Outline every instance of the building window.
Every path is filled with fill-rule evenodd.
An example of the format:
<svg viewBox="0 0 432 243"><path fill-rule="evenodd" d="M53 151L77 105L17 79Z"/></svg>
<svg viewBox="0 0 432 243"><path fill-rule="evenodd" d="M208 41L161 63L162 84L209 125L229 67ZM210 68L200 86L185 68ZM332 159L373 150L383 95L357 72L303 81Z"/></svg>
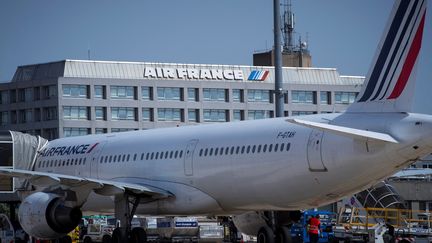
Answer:
<svg viewBox="0 0 432 243"><path fill-rule="evenodd" d="M354 92L335 92L335 104L349 104L354 103L358 93Z"/></svg>
<svg viewBox="0 0 432 243"><path fill-rule="evenodd" d="M32 122L33 120L33 113L32 109L26 109L25 111L24 122Z"/></svg>
<svg viewBox="0 0 432 243"><path fill-rule="evenodd" d="M63 133L64 137L70 137L77 136L81 136L90 134L90 128L76 128L64 127L63 129Z"/></svg>
<svg viewBox="0 0 432 243"><path fill-rule="evenodd" d="M203 111L203 117L205 122L226 122L227 120L227 112L226 110L216 109L206 109L204 110Z"/></svg>
<svg viewBox="0 0 432 243"><path fill-rule="evenodd" d="M142 87L141 88L142 96L142 100L153 100L153 88L151 87L144 86Z"/></svg>
<svg viewBox="0 0 432 243"><path fill-rule="evenodd" d="M107 133L107 129L105 128L95 128L95 134L103 134Z"/></svg>
<svg viewBox="0 0 432 243"><path fill-rule="evenodd" d="M195 102L199 101L198 96L198 88L188 88L188 101L192 101Z"/></svg>
<svg viewBox="0 0 432 243"><path fill-rule="evenodd" d="M25 90L23 89L19 89L18 92L18 102L24 102L25 100Z"/></svg>
<svg viewBox="0 0 432 243"><path fill-rule="evenodd" d="M142 121L154 121L153 110L153 108L142 108Z"/></svg>
<svg viewBox="0 0 432 243"><path fill-rule="evenodd" d="M2 111L4 112L0 112L0 117L1 125L5 125L9 124L9 112L7 111Z"/></svg>
<svg viewBox="0 0 432 243"><path fill-rule="evenodd" d="M135 90L133 86L110 86L110 92L111 96L110 97L114 99L135 99Z"/></svg>
<svg viewBox="0 0 432 243"><path fill-rule="evenodd" d="M107 119L106 112L106 107L95 107L95 120L105 120Z"/></svg>
<svg viewBox="0 0 432 243"><path fill-rule="evenodd" d="M199 110L197 109L189 109L188 112L188 121L191 122L199 122Z"/></svg>
<svg viewBox="0 0 432 243"><path fill-rule="evenodd" d="M181 101L182 99L182 94L181 96L182 90L181 88L173 87L158 87L157 90L158 96L158 100L164 100L177 101Z"/></svg>
<svg viewBox="0 0 432 243"><path fill-rule="evenodd" d="M112 128L111 131L112 133L119 132L124 132L136 130L138 129L130 128Z"/></svg>
<svg viewBox="0 0 432 243"><path fill-rule="evenodd" d="M86 85L77 85L65 84L62 86L63 90L63 97L74 98L80 98L84 99L88 98L88 89Z"/></svg>
<svg viewBox="0 0 432 243"><path fill-rule="evenodd" d="M271 118L273 115L273 111L263 110L249 110L248 113L248 120L253 120L260 119Z"/></svg>
<svg viewBox="0 0 432 243"><path fill-rule="evenodd" d="M315 104L315 92L313 91L292 91L292 103L312 104Z"/></svg>
<svg viewBox="0 0 432 243"><path fill-rule="evenodd" d="M233 121L239 121L244 120L244 111L242 110L233 110Z"/></svg>
<svg viewBox="0 0 432 243"><path fill-rule="evenodd" d="M10 100L10 103L16 103L16 90L10 90L10 96L9 94L10 98L9 96Z"/></svg>
<svg viewBox="0 0 432 243"><path fill-rule="evenodd" d="M130 107L111 107L111 120L136 120L136 108Z"/></svg>
<svg viewBox="0 0 432 243"><path fill-rule="evenodd" d="M1 95L0 100L1 104L8 104L9 102L9 92L5 90L6 91L0 91L0 97Z"/></svg>
<svg viewBox="0 0 432 243"><path fill-rule="evenodd" d="M232 95L233 102L244 102L244 90L238 89L233 89L232 91L233 97Z"/></svg>
<svg viewBox="0 0 432 243"><path fill-rule="evenodd" d="M47 139L50 140L52 140L58 138L58 129L56 128L46 128L48 129L43 129L43 133L42 136Z"/></svg>
<svg viewBox="0 0 432 243"><path fill-rule="evenodd" d="M64 119L77 120L88 120L89 115L88 114L88 107L70 106L64 106L63 109L63 117Z"/></svg>
<svg viewBox="0 0 432 243"><path fill-rule="evenodd" d="M182 109L174 108L158 108L158 121L183 121L182 116Z"/></svg>
<svg viewBox="0 0 432 243"><path fill-rule="evenodd" d="M34 100L33 93L33 88L25 88L25 101L28 102L32 101Z"/></svg>
<svg viewBox="0 0 432 243"><path fill-rule="evenodd" d="M227 102L227 92L225 89L213 88L204 88L203 91L203 100L206 101L216 101Z"/></svg>
<svg viewBox="0 0 432 243"><path fill-rule="evenodd" d="M106 86L100 85L95 85L94 88L94 97L97 99L106 99Z"/></svg>
<svg viewBox="0 0 432 243"><path fill-rule="evenodd" d="M34 87L33 92L34 96L34 100L40 100L40 87Z"/></svg>
<svg viewBox="0 0 432 243"><path fill-rule="evenodd" d="M57 118L57 107L44 107L43 110L43 117L45 121L52 120L56 120Z"/></svg>
<svg viewBox="0 0 432 243"><path fill-rule="evenodd" d="M254 90L252 89L247 91L248 93L248 102L263 102L270 103L270 94L269 90Z"/></svg>
<svg viewBox="0 0 432 243"><path fill-rule="evenodd" d="M330 92L326 91L321 91L320 94L320 104L326 104L324 105L331 104L330 99Z"/></svg>
<svg viewBox="0 0 432 243"><path fill-rule="evenodd" d="M316 114L316 112L310 111L292 111L292 116L296 116L309 115Z"/></svg>

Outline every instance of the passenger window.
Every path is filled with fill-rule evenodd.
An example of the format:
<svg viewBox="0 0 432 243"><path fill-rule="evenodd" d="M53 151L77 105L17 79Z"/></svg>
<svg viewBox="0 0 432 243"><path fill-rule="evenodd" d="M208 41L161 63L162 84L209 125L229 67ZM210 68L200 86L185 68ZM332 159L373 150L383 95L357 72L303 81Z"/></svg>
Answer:
<svg viewBox="0 0 432 243"><path fill-rule="evenodd" d="M176 160L178 156L178 151L175 151L175 155L174 156Z"/></svg>
<svg viewBox="0 0 432 243"><path fill-rule="evenodd" d="M273 144L270 144L269 147L269 152L272 152Z"/></svg>
<svg viewBox="0 0 432 243"><path fill-rule="evenodd" d="M69 166L70 159L67 159L66 166Z"/></svg>
<svg viewBox="0 0 432 243"><path fill-rule="evenodd" d="M130 153L129 155L128 153L127 158L126 160L129 161L130 159Z"/></svg>
<svg viewBox="0 0 432 243"><path fill-rule="evenodd" d="M112 155L110 155L109 159L109 163L113 162L112 161Z"/></svg>
<svg viewBox="0 0 432 243"><path fill-rule="evenodd" d="M215 151L215 156L217 156L219 151L219 148L216 148Z"/></svg>
<svg viewBox="0 0 432 243"><path fill-rule="evenodd" d="M274 151L277 152L278 150L278 148L279 144L275 144Z"/></svg>
<svg viewBox="0 0 432 243"><path fill-rule="evenodd" d="M213 148L211 148L209 154L209 156L212 156L213 152Z"/></svg>
<svg viewBox="0 0 432 243"><path fill-rule="evenodd" d="M282 152L284 149L285 143L282 143L280 148L280 152Z"/></svg>
<svg viewBox="0 0 432 243"><path fill-rule="evenodd" d="M113 162L117 162L117 155L114 155L113 160Z"/></svg>
<svg viewBox="0 0 432 243"><path fill-rule="evenodd" d="M147 153L146 156L146 160L149 160L150 153Z"/></svg>
<svg viewBox="0 0 432 243"><path fill-rule="evenodd" d="M263 152L264 154L267 150L267 145L266 143L263 147Z"/></svg>
<svg viewBox="0 0 432 243"><path fill-rule="evenodd" d="M257 153L260 153L261 151L261 149L262 145L258 145Z"/></svg>
<svg viewBox="0 0 432 243"><path fill-rule="evenodd" d="M180 151L179 158L182 158L183 152L184 151Z"/></svg>
<svg viewBox="0 0 432 243"><path fill-rule="evenodd" d="M160 152L160 157L158 158L163 159L164 153L165 152Z"/></svg>
<svg viewBox="0 0 432 243"><path fill-rule="evenodd" d="M154 156L154 152L151 153L151 158L149 159L153 160Z"/></svg>
<svg viewBox="0 0 432 243"><path fill-rule="evenodd" d="M236 150L236 154L239 154L240 148L240 146L237 146Z"/></svg>
<svg viewBox="0 0 432 243"><path fill-rule="evenodd" d="M126 160L126 154L123 154L122 157L122 161L125 162Z"/></svg>
<svg viewBox="0 0 432 243"><path fill-rule="evenodd" d="M288 143L286 149L286 151L289 151L290 149L290 143Z"/></svg>
<svg viewBox="0 0 432 243"><path fill-rule="evenodd" d="M222 148L221 146L219 155L223 155L223 146Z"/></svg>
<svg viewBox="0 0 432 243"><path fill-rule="evenodd" d="M103 162L104 157L102 156L101 155L100 163L104 163Z"/></svg>
<svg viewBox="0 0 432 243"><path fill-rule="evenodd" d="M159 152L156 152L155 157L156 161L159 157Z"/></svg>
<svg viewBox="0 0 432 243"><path fill-rule="evenodd" d="M136 161L137 157L137 154L134 154L134 159L132 160Z"/></svg>
<svg viewBox="0 0 432 243"><path fill-rule="evenodd" d="M63 160L62 166L65 166L66 162L67 161Z"/></svg>
<svg viewBox="0 0 432 243"><path fill-rule="evenodd" d="M141 156L140 160L143 160L144 158L144 153L142 153Z"/></svg>
<svg viewBox="0 0 432 243"><path fill-rule="evenodd" d="M249 145L248 144L246 153L249 154L250 152L251 146Z"/></svg>
<svg viewBox="0 0 432 243"><path fill-rule="evenodd" d="M201 157L203 153L203 149L200 149L199 154L200 158Z"/></svg>
<svg viewBox="0 0 432 243"><path fill-rule="evenodd" d="M233 155L234 151L234 147L231 147L231 149L230 154Z"/></svg>
<svg viewBox="0 0 432 243"><path fill-rule="evenodd" d="M208 154L208 148L206 148L204 154L204 156L207 156Z"/></svg>
<svg viewBox="0 0 432 243"><path fill-rule="evenodd" d="M169 152L167 150L165 153L165 159L167 159L169 155Z"/></svg>
<svg viewBox="0 0 432 243"><path fill-rule="evenodd" d="M173 157L173 151L171 151L170 154L170 159L174 158ZM201 152L202 152L202 151L201 150Z"/></svg>
<svg viewBox="0 0 432 243"><path fill-rule="evenodd" d="M225 155L228 155L229 151L229 147L226 147L225 150Z"/></svg>
<svg viewBox="0 0 432 243"><path fill-rule="evenodd" d="M241 154L243 154L245 151L245 146L242 146L241 150Z"/></svg>
<svg viewBox="0 0 432 243"><path fill-rule="evenodd" d="M256 145L253 145L252 149L252 153L255 153L256 147Z"/></svg>
<svg viewBox="0 0 432 243"><path fill-rule="evenodd" d="M84 158L83 162L84 166L86 162L86 158Z"/></svg>

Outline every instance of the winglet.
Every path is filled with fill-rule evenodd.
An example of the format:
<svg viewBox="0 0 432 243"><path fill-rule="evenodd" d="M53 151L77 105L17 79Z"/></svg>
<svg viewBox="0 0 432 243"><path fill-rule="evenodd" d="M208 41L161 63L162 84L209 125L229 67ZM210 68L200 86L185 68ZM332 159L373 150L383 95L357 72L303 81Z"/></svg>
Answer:
<svg viewBox="0 0 432 243"><path fill-rule="evenodd" d="M350 137L354 139L367 140L373 140L377 141L394 143L398 143L398 141L388 134L376 132L369 131L358 129L340 126L333 125L314 122L297 119L288 119L285 121L292 123L327 132L343 136Z"/></svg>

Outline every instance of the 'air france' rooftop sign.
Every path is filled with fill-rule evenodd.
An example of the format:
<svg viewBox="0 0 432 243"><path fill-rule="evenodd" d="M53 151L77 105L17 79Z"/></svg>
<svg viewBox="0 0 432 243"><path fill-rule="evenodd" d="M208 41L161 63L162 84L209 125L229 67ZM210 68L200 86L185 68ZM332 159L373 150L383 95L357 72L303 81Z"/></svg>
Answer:
<svg viewBox="0 0 432 243"><path fill-rule="evenodd" d="M203 80L244 80L243 72L242 70L220 69L203 69L181 68L162 68L146 67L144 70L144 78L153 78L176 79Z"/></svg>

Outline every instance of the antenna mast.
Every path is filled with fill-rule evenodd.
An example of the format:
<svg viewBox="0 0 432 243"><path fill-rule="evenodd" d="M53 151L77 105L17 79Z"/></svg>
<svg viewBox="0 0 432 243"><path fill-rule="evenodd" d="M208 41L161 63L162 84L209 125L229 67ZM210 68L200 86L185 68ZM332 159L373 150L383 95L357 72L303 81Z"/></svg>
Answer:
<svg viewBox="0 0 432 243"><path fill-rule="evenodd" d="M294 29L295 23L294 14L292 11L292 7L291 0L285 0L284 6L283 21L283 27L281 28L283 35L284 43L283 48L285 52L293 52L295 47L293 42L294 36Z"/></svg>

